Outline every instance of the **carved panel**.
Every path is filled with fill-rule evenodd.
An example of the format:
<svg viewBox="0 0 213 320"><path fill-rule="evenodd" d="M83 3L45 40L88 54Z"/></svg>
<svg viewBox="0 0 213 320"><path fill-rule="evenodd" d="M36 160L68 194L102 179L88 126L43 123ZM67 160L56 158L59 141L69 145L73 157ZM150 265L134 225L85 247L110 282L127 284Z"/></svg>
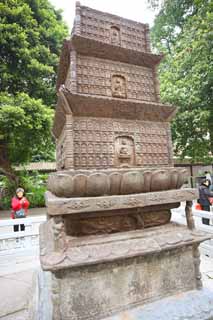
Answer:
<svg viewBox="0 0 213 320"><path fill-rule="evenodd" d="M134 141L131 137L125 136L118 136L115 140L115 165L118 166L127 166L134 165L135 163L135 150Z"/></svg>
<svg viewBox="0 0 213 320"><path fill-rule="evenodd" d="M77 56L77 93L100 95L104 96L124 98L149 101L156 101L156 98L154 84L153 71L151 68L132 65L125 63L118 62L80 55Z"/></svg>
<svg viewBox="0 0 213 320"><path fill-rule="evenodd" d="M120 30L119 28L115 26L111 26L110 31L110 35L111 43L115 45L120 45Z"/></svg>
<svg viewBox="0 0 213 320"><path fill-rule="evenodd" d="M147 122L144 121L116 120L101 118L92 118L74 117L74 164L75 168L101 168L116 167L121 165L142 166L146 166L169 165L169 153L168 144L169 138L168 125L167 123Z"/></svg>
<svg viewBox="0 0 213 320"><path fill-rule="evenodd" d="M146 228L165 224L169 222L171 217L171 213L169 209L174 207L174 205L167 205L165 206L160 206L149 207L146 210L142 209L117 210L115 215L115 211L109 211L107 214L102 212L97 212L90 215L90 217L81 216L79 215L72 218L69 216L65 216L65 221L66 233L71 236L79 236L99 234L114 233Z"/></svg>
<svg viewBox="0 0 213 320"><path fill-rule="evenodd" d="M66 117L66 123L61 133L61 134L57 140L56 149L56 151L57 169L60 170L73 168L74 165L73 160L73 127L72 116L68 115Z"/></svg>
<svg viewBox="0 0 213 320"><path fill-rule="evenodd" d="M56 152L57 168L59 170L60 170L65 168L65 158L66 154L65 150L65 146L66 134L64 129L62 132L62 133L57 141Z"/></svg>
<svg viewBox="0 0 213 320"><path fill-rule="evenodd" d="M81 16L80 23L81 35L101 42L110 43L114 45L120 45L125 48L146 52L149 48L147 33L150 33L145 24L135 22L123 18L84 7L81 7Z"/></svg>
<svg viewBox="0 0 213 320"><path fill-rule="evenodd" d="M111 84L112 82L112 96L115 97L122 98L126 98L126 80L124 76L118 75L112 75Z"/></svg>

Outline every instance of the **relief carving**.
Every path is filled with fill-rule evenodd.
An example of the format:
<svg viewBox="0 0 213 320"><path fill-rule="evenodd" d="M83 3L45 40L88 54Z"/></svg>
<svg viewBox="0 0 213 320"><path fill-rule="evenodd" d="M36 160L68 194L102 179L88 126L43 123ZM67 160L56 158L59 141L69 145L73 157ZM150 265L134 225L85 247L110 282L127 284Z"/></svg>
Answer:
<svg viewBox="0 0 213 320"><path fill-rule="evenodd" d="M126 80L124 76L118 75L113 75L112 78L112 96L115 97L122 98L126 98Z"/></svg>
<svg viewBox="0 0 213 320"><path fill-rule="evenodd" d="M120 161L125 165L136 163L134 164L138 166L147 165L154 165L163 164L168 165L169 157L169 151L167 145L168 138L165 135L166 130L164 124L155 125L155 122L150 123L151 128L148 127L144 121L137 122L133 127L131 120L116 121L118 120L111 121L104 119L93 118L95 119L86 121L81 119L75 119L74 132L74 139L75 167L97 167L106 167L106 164L111 167L116 166L120 166ZM129 144L124 141L122 147L119 152L120 156L116 158L115 143L112 142L119 136L127 136L134 141L135 147L134 145L135 161L130 155ZM60 149L58 145L57 156L59 160ZM93 166L90 158L89 157L93 154ZM120 159L118 164L117 158ZM61 157L61 164L63 159Z"/></svg>
<svg viewBox="0 0 213 320"><path fill-rule="evenodd" d="M100 212L97 212L95 216L90 218L79 218L75 217L75 219L67 218L66 221L66 225L67 233L72 236L82 236L94 234L108 234L117 232L121 232L139 229L143 229L149 227L161 225L168 223L171 217L171 214L169 210L163 209L156 213L151 209L147 212L145 212L141 209L135 209L131 211L125 210L126 214L119 215L119 210L116 215L114 211L107 216L103 216ZM103 208L108 208L110 203L113 207L113 203L104 202L98 207ZM121 212L124 213L124 210Z"/></svg>
<svg viewBox="0 0 213 320"><path fill-rule="evenodd" d="M133 141L132 137L124 136L119 136L121 137L117 137L115 141L115 164L118 166L127 166L134 165L135 163L135 156L134 139Z"/></svg>
<svg viewBox="0 0 213 320"><path fill-rule="evenodd" d="M114 26L113 25L110 29L110 33L111 43L114 45L120 45L120 29L118 27Z"/></svg>

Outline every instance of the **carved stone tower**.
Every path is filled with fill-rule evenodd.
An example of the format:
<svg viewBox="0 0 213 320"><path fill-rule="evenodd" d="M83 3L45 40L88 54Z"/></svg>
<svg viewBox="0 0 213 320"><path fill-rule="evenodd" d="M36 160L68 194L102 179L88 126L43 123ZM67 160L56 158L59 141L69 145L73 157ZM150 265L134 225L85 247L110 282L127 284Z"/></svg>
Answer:
<svg viewBox="0 0 213 320"><path fill-rule="evenodd" d="M137 317L133 317L131 309L137 306L144 306L154 300L197 289L202 287L199 270L199 254L198 245L209 237L195 232L191 212L191 201L198 197L195 189L180 189L186 177L185 170L173 168L170 122L175 113L175 107L160 102L157 68L162 56L150 53L149 26L82 6L77 1L75 22L70 40L65 40L60 59L57 84L58 99L53 130L57 145L57 172L49 176L48 189L46 196L48 220L41 228L41 262L43 269L52 271L53 291L53 320L91 320L100 319L117 314L117 316L109 319L124 319L118 315L125 310L129 313L125 319L150 319L143 317L143 311ZM178 207L181 201L186 201L187 228L170 222L171 215L170 209Z"/></svg>

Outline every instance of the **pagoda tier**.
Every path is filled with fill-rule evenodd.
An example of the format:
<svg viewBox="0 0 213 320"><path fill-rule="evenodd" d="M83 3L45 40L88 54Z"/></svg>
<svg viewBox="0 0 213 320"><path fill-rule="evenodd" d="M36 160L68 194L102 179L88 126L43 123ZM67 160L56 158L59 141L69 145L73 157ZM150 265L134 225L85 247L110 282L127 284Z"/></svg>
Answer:
<svg viewBox="0 0 213 320"><path fill-rule="evenodd" d="M57 160L58 170L67 169L94 169L132 167L169 166L173 165L173 159L170 126L169 122L175 112L174 107L155 102L134 100L73 93L65 89L61 88L59 92L59 98L56 110L53 132L57 140Z"/></svg>
<svg viewBox="0 0 213 320"><path fill-rule="evenodd" d="M65 40L63 46L60 57L59 69L58 74L57 85L57 89L59 89L60 85L65 83L67 72L69 68L70 64L70 55L75 56L76 52L80 55L86 56L90 56L102 59L109 59L115 61L120 63L120 62L137 66L143 66L147 68L152 68L154 73L156 73L157 67L163 58L163 55L154 54L150 52L141 52L139 51L121 47L113 44L108 43L104 43L100 41L94 39L86 38L80 35L73 34L71 40Z"/></svg>
<svg viewBox="0 0 213 320"><path fill-rule="evenodd" d="M57 104L54 124L53 133L57 139L60 135L65 122L65 118L64 114L71 114L77 117L87 117L108 118L117 119L136 120L156 122L163 122L165 123L170 122L176 113L176 107L159 103L153 101L139 100L115 98L107 97L96 95L73 93L65 88L61 88L58 95L59 99ZM63 117L61 118L62 113Z"/></svg>

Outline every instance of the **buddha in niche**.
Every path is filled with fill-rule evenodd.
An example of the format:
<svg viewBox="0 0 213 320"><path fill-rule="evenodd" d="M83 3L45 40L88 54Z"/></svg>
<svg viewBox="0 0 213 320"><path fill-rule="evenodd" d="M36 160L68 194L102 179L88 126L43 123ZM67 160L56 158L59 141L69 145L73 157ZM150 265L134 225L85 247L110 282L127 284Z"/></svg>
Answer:
<svg viewBox="0 0 213 320"><path fill-rule="evenodd" d="M126 98L126 82L124 77L120 75L113 75L112 78L112 96L115 97L122 98Z"/></svg>
<svg viewBox="0 0 213 320"><path fill-rule="evenodd" d="M112 26L110 30L110 34L111 42L113 45L120 45L120 29L118 27L114 26Z"/></svg>
<svg viewBox="0 0 213 320"><path fill-rule="evenodd" d="M134 165L135 163L135 154L134 139L133 141L132 137L126 136L118 136L115 140L115 159L114 159L116 167L117 166L125 166Z"/></svg>
<svg viewBox="0 0 213 320"><path fill-rule="evenodd" d="M131 155L126 141L124 140L122 140L121 145L121 147L119 153L119 158L125 158L127 159L131 157Z"/></svg>

